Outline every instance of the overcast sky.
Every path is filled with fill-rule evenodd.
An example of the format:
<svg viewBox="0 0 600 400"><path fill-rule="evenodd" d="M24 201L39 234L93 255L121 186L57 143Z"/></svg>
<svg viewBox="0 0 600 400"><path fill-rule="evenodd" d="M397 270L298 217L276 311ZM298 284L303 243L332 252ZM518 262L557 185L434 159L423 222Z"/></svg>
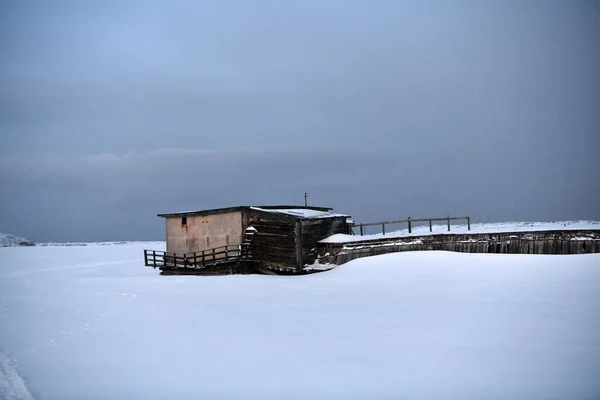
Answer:
<svg viewBox="0 0 600 400"><path fill-rule="evenodd" d="M388 219L468 215L475 221L600 219L600 4L595 1L398 1L394 0L212 1L0 1L0 230L36 241L70 241L163 239L164 223L156 213L255 204L301 204L306 190L311 204L333 207L364 222Z"/></svg>

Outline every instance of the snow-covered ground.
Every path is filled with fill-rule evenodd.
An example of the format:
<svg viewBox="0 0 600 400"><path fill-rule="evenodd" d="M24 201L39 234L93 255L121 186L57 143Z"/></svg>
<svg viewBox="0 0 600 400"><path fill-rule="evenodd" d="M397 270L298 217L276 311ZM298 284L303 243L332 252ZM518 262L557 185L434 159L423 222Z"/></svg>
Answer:
<svg viewBox="0 0 600 400"><path fill-rule="evenodd" d="M455 221L451 221L451 230L449 231L446 223L444 223L432 226L432 232L429 231L429 224L423 225L413 226L411 234L405 224L400 224L386 225L387 230L400 226L404 226L407 228L399 230L386 232L386 234L378 233L360 235L360 230L358 226L354 228L355 235L335 234L321 241L323 242L334 243L341 243L365 240L384 239L388 239L397 237L418 236L422 236L436 234L453 234L515 232L524 232L554 230L600 230L600 221L566 221L544 222L515 222L493 223L481 223L471 224L471 229L469 230L467 224L454 224ZM381 225L364 227L364 232L381 232Z"/></svg>
<svg viewBox="0 0 600 400"><path fill-rule="evenodd" d="M4 233L0 233L0 247L18 246L22 246L26 245L29 246L34 245L34 243L26 239L10 234Z"/></svg>
<svg viewBox="0 0 600 400"><path fill-rule="evenodd" d="M271 399L488 399L600 399L600 254L557 256L474 254L439 252L410 252L360 259L323 273L297 277L257 276L158 276L158 271L142 266L142 248L163 249L165 243L132 243L107 245L0 248L0 398L5 399Z"/></svg>

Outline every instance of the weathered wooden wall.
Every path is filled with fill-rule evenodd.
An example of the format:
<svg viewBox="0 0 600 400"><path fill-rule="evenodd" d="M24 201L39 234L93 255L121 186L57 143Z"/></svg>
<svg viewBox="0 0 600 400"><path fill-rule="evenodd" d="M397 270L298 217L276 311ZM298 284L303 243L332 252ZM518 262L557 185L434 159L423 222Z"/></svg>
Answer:
<svg viewBox="0 0 600 400"><path fill-rule="evenodd" d="M249 210L244 218L244 223L257 229L250 246L251 255L252 259L259 261L261 267L282 272L296 273L301 272L304 265L313 262L316 258L317 241L337 233L348 233L348 228L345 217L303 219L280 213Z"/></svg>
<svg viewBox="0 0 600 400"><path fill-rule="evenodd" d="M269 268L293 271L297 268L296 247L296 219L290 216L284 214L272 212L263 212L251 210L248 213L248 224L257 230L251 242L250 249L252 259L259 261L261 266Z"/></svg>
<svg viewBox="0 0 600 400"><path fill-rule="evenodd" d="M549 231L473 234L451 234L420 236L341 243L318 243L318 250L319 258L321 263L342 264L357 258L389 253L407 251L440 250L476 253L544 254L571 254L600 253L600 230L587 230L583 231Z"/></svg>
<svg viewBox="0 0 600 400"><path fill-rule="evenodd" d="M315 261L317 254L317 245L318 241L335 234L342 233L348 233L349 228L345 217L335 217L331 218L311 219L302 220L300 229L301 233L301 258L299 261L299 267L302 267L307 264L311 264Z"/></svg>

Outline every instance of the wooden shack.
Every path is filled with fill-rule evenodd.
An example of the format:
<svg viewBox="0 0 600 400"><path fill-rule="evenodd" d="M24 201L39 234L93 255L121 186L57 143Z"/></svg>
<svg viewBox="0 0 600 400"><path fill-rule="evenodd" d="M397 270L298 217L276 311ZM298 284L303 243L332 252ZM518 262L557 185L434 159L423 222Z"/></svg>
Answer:
<svg viewBox="0 0 600 400"><path fill-rule="evenodd" d="M333 213L331 208L306 206L239 206L217 209L158 214L166 220L166 253L175 259L185 258L185 264L200 266L199 256L202 260L202 265L206 266L205 259L212 254L224 254L223 260L236 260L231 255L236 254L235 249L243 245L246 236L247 251L246 256L254 262L258 271L284 273L303 273L303 268L314 261L316 254L316 245L318 241L336 233L349 233L348 215ZM146 265L156 266L156 262L152 263L146 255ZM190 262L192 253L195 261ZM251 241L247 238L250 231Z"/></svg>

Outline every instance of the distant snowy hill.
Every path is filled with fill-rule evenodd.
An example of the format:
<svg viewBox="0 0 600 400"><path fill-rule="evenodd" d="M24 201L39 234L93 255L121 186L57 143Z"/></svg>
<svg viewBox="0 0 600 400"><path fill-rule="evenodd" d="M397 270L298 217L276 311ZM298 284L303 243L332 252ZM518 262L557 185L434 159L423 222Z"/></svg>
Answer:
<svg viewBox="0 0 600 400"><path fill-rule="evenodd" d="M10 234L0 233L0 247L23 246L32 246L36 244L23 238Z"/></svg>

